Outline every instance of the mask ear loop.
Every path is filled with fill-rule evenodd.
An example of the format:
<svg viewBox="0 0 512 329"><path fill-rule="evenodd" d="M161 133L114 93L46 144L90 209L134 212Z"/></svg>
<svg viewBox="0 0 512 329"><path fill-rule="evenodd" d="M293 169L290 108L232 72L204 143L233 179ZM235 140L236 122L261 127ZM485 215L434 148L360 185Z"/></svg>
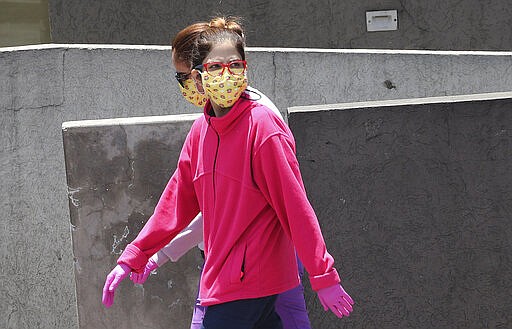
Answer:
<svg viewBox="0 0 512 329"><path fill-rule="evenodd" d="M261 99L263 97L259 93L255 91L250 89L246 89L242 95L241 98L247 99L248 100L257 101ZM254 94L258 96L257 98L251 98L249 94L251 93Z"/></svg>

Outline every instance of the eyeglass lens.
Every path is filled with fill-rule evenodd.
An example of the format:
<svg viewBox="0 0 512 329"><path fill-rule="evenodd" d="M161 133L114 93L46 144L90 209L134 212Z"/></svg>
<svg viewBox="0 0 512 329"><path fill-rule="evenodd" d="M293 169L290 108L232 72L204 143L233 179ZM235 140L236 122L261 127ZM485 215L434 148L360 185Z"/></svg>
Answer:
<svg viewBox="0 0 512 329"><path fill-rule="evenodd" d="M230 73L234 75L241 75L244 73L246 65L244 60L237 60L236 61L232 61L226 64L218 62L206 63L204 66L207 72L212 75L221 75L225 72L224 71L226 67Z"/></svg>

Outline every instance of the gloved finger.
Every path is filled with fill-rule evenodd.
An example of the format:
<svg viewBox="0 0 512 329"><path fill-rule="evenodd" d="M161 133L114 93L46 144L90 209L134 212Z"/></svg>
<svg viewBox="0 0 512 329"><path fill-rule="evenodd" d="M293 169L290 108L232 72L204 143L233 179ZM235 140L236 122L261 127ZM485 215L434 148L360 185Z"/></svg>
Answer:
<svg viewBox="0 0 512 329"><path fill-rule="evenodd" d="M130 274L130 280L133 282L137 284L141 284L141 279L139 274L134 272L133 272L131 273Z"/></svg>
<svg viewBox="0 0 512 329"><path fill-rule="evenodd" d="M113 280L108 289L108 291L113 293L117 287L124 278L124 276L122 275L116 274Z"/></svg>
<svg viewBox="0 0 512 329"><path fill-rule="evenodd" d="M147 269L145 269L143 273L140 274L140 278L138 279L142 282L140 283L144 283L147 279L150 273L151 272Z"/></svg>
<svg viewBox="0 0 512 329"><path fill-rule="evenodd" d="M336 308L345 316L349 316L351 312L352 311L347 308L347 307L340 303L341 304L336 305Z"/></svg>
<svg viewBox="0 0 512 329"><path fill-rule="evenodd" d="M109 274L106 279L106 281L103 290L102 299L102 303L108 308L113 304L113 300L114 294L110 292L108 290L111 283L113 279L113 275L111 274Z"/></svg>
<svg viewBox="0 0 512 329"><path fill-rule="evenodd" d="M338 301L339 305L342 307L346 309L350 312L352 312L353 308L351 303L350 303L346 300L343 298L342 299Z"/></svg>
<svg viewBox="0 0 512 329"><path fill-rule="evenodd" d="M108 308L112 306L114 297L114 294L109 292L104 292L102 298L102 302L106 308Z"/></svg>
<svg viewBox="0 0 512 329"><path fill-rule="evenodd" d="M106 278L105 283L103 289L103 294L107 293L112 282L114 278L114 276L111 272Z"/></svg>
<svg viewBox="0 0 512 329"><path fill-rule="evenodd" d="M339 319L343 318L343 313L334 305L333 304L330 308L331 312L335 314Z"/></svg>
<svg viewBox="0 0 512 329"><path fill-rule="evenodd" d="M343 298L352 305L354 305L354 302L350 295L343 290Z"/></svg>

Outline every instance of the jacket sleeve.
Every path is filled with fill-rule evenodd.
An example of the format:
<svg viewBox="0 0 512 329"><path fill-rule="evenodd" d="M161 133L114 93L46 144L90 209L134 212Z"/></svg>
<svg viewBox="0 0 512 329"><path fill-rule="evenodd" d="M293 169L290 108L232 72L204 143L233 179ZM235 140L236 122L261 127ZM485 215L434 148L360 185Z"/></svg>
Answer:
<svg viewBox="0 0 512 329"><path fill-rule="evenodd" d="M187 227L180 232L171 242L164 247L161 251L169 259L174 262L178 261L183 255L191 249L196 246L203 241L203 221L202 214L198 214Z"/></svg>
<svg viewBox="0 0 512 329"><path fill-rule="evenodd" d="M256 183L270 204L276 212L278 217L285 232L292 240L298 255L308 272L312 289L316 291L323 288L331 286L340 282L339 276L334 266L334 259L327 251L317 218L306 194L295 153L295 147L293 138L283 133L276 133L265 140L254 153L253 173Z"/></svg>
<svg viewBox="0 0 512 329"><path fill-rule="evenodd" d="M190 159L192 129L183 146L178 163L177 168L165 188L155 208L154 212L134 241L127 245L117 262L119 264L126 264L136 272L141 272L150 257L170 242L179 232L183 230L199 212L199 208L192 181L193 180Z"/></svg>

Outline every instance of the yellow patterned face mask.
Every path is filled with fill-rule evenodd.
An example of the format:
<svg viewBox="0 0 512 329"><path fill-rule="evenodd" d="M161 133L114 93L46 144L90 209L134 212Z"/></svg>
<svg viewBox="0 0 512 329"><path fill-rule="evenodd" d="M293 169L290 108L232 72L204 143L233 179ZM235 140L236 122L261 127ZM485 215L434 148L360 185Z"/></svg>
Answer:
<svg viewBox="0 0 512 329"><path fill-rule="evenodd" d="M213 76L206 72L202 72L201 75L203 87L210 101L218 105L223 108L228 108L234 105L234 104L240 97L246 88L248 83L246 72L240 75L231 74L228 70L225 70L222 75Z"/></svg>
<svg viewBox="0 0 512 329"><path fill-rule="evenodd" d="M179 87L182 94L185 99L191 103L199 107L203 108L206 103L207 99L205 95L199 93L196 88L194 81L192 78L187 79L182 81L183 85L179 82Z"/></svg>

